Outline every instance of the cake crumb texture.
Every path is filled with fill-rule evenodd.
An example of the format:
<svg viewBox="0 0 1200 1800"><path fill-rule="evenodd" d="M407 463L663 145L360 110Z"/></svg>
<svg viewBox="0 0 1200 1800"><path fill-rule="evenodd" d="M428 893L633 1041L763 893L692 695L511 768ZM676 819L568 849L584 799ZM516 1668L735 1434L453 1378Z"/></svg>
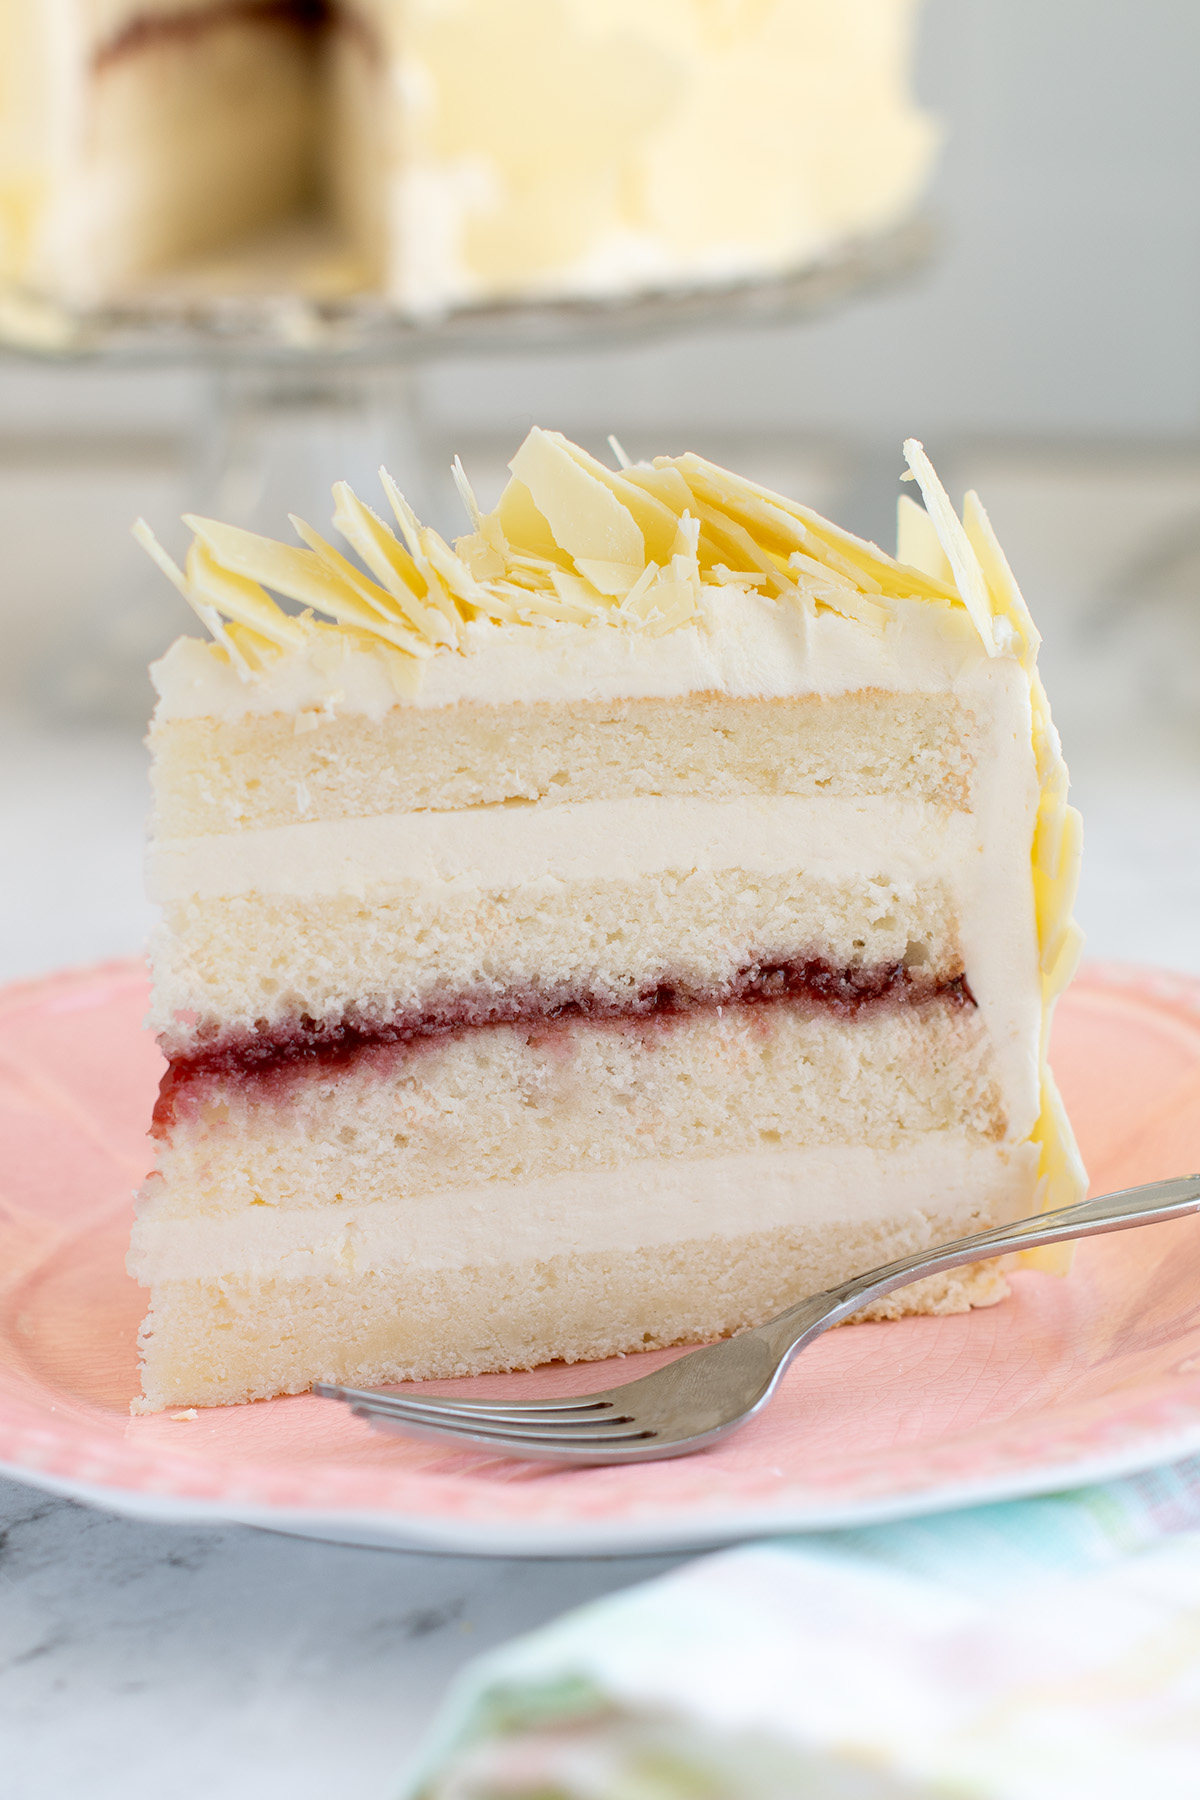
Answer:
<svg viewBox="0 0 1200 1800"><path fill-rule="evenodd" d="M484 1181L517 1184L573 1170L625 1168L643 1159L719 1157L746 1151L844 1144L887 1147L922 1133L967 1127L977 1142L1000 1142L1009 1124L991 1071L987 1040L975 1009L935 1003L870 1012L851 1023L786 1004L717 1008L646 1022L562 1021L537 1029L493 1026L362 1054L345 1070L297 1066L261 1080L215 1074L184 1087L158 1165L160 1184L153 1203L157 1216L234 1213L248 1207L305 1207L436 1192Z"/></svg>
<svg viewBox="0 0 1200 1800"><path fill-rule="evenodd" d="M839 1227L610 1252L534 1262L375 1278L160 1283L143 1332L144 1390L135 1412L152 1412L180 1405L217 1406L307 1391L316 1379L361 1386L534 1368L549 1362L587 1362L680 1344L700 1344L758 1324L858 1269L873 1267L953 1235L951 1222L932 1220L923 1238L893 1227L849 1235ZM1009 1288L998 1263L985 1263L918 1281L855 1315L860 1322L922 1314L959 1313L1003 1300Z"/></svg>

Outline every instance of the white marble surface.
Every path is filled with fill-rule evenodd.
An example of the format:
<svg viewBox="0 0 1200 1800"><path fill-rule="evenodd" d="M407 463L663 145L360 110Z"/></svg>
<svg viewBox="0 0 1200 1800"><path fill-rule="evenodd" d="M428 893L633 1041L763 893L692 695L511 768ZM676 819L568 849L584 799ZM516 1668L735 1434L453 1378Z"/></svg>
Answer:
<svg viewBox="0 0 1200 1800"><path fill-rule="evenodd" d="M6 1800L282 1800L386 1800L454 1670L468 1657L594 1596L673 1566L665 1559L551 1563L434 1558L321 1544L239 1528L197 1530L129 1522L0 1481L0 1792Z"/></svg>
<svg viewBox="0 0 1200 1800"><path fill-rule="evenodd" d="M122 1521L0 1481L0 1795L3 1800L311 1800L384 1800L454 1669L469 1655L582 1600L667 1566L660 1561L474 1562L340 1548L232 1528L195 1530ZM1107 463L964 452L950 475L957 490L973 480L981 489L1045 630L1045 668L1088 827L1087 867L1080 909L1093 954L1200 970L1200 676L1199 464L1188 458ZM0 885L0 979L138 950L150 919L139 881L146 758L133 729L55 729L27 717L0 730L0 846L23 878Z"/></svg>

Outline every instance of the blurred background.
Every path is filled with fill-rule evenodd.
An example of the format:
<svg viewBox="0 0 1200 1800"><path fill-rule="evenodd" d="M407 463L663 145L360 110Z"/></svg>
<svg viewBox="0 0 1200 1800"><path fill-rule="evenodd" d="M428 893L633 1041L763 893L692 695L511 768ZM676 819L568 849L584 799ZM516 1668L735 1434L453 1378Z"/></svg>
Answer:
<svg viewBox="0 0 1200 1800"><path fill-rule="evenodd" d="M1200 10L1189 0L928 0L921 23L917 94L946 124L946 143L926 206L935 246L921 267L820 316L785 325L716 325L632 344L440 359L412 371L362 365L337 377L263 374L256 442L234 443L250 379L207 370L0 357L0 826L8 869L0 915L0 976L137 951L150 924L139 872L146 789L142 734L153 697L144 670L191 616L128 537L139 512L178 550L182 509L244 513L283 535L297 495L263 486L264 433L278 432L281 458L359 479L388 454L437 524L454 527L445 470L458 450L486 502L499 491L506 460L531 422L562 429L598 452L613 431L634 457L691 448L782 488L890 548L904 436L922 437L954 497L978 488L1045 636L1044 669L1089 835L1081 914L1092 953L1200 970L1200 364Z"/></svg>

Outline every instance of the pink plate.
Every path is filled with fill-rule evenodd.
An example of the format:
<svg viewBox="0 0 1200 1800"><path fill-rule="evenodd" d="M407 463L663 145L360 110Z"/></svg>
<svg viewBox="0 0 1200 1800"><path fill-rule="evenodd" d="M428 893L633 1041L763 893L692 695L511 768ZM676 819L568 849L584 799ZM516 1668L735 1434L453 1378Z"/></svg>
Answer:
<svg viewBox="0 0 1200 1800"><path fill-rule="evenodd" d="M135 1339L146 1296L123 1272L132 1190L146 1167L145 1128L161 1062L140 1026L147 995L141 967L124 963L52 977L0 993L0 1470L30 1483L136 1515L177 1520L234 1520L345 1541L461 1552L549 1555L697 1548L752 1535L858 1523L1078 1484L1200 1451L1200 1218L1143 1229L1082 1245L1070 1278L1018 1272L1007 1302L966 1316L851 1327L824 1338L795 1364L768 1413L724 1445L694 1458L627 1468L562 1471L377 1435L337 1405L303 1396L185 1416L129 1417L137 1385ZM1200 980L1105 966L1085 972L1060 1006L1054 1041L1056 1068L1098 1192L1200 1168ZM664 1352L621 1366L563 1368L431 1386L480 1394L544 1394L600 1386L678 1353Z"/></svg>

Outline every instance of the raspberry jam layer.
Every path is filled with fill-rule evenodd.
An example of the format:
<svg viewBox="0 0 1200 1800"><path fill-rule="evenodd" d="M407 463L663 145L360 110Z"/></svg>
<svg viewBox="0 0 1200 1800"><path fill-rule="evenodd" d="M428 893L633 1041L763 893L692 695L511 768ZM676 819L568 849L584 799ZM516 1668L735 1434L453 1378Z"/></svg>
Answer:
<svg viewBox="0 0 1200 1800"><path fill-rule="evenodd" d="M684 981L661 982L621 1001L590 993L562 994L508 988L495 994L453 995L427 1005L418 1013L400 1013L383 1018L345 1015L320 1021L306 1015L262 1024L257 1029L208 1037L189 1053L170 1057L154 1116L155 1131L168 1129L183 1092L196 1083L225 1077L265 1083L288 1072L332 1070L378 1050L496 1026L543 1028L578 1020L616 1024L663 1021L715 1007L756 1007L786 1004L816 1009L849 1021L867 1009L923 1006L936 1001L958 1007L976 1005L964 973L936 974L900 963L836 969L818 958L752 964L718 989L697 987Z"/></svg>

